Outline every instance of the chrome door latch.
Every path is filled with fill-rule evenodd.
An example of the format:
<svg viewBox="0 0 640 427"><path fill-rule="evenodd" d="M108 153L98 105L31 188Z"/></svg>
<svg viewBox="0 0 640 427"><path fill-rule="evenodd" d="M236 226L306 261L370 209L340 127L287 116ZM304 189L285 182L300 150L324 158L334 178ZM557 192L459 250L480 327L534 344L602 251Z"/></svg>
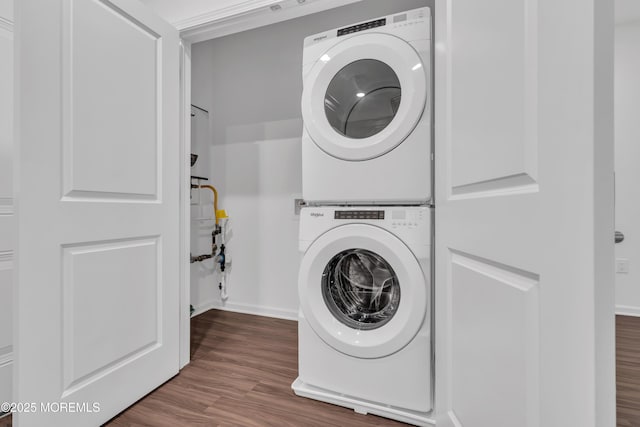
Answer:
<svg viewBox="0 0 640 427"><path fill-rule="evenodd" d="M615 243L621 243L624 239L624 235L623 233L619 231L615 231Z"/></svg>

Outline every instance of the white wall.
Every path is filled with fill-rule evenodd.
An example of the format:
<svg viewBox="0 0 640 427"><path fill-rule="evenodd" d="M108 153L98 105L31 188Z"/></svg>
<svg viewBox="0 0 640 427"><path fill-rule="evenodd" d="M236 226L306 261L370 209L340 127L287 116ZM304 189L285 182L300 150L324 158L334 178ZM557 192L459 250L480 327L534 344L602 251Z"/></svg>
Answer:
<svg viewBox="0 0 640 427"><path fill-rule="evenodd" d="M624 23L629 23L635 21L640 20L640 3L636 0L615 0L615 22L617 26Z"/></svg>
<svg viewBox="0 0 640 427"><path fill-rule="evenodd" d="M221 191L221 207L229 212L234 235L229 243L232 265L230 275L228 309L292 318L297 316L297 280L299 253L297 249L298 221L294 214L294 198L301 194L301 146L302 120L300 110L300 99L302 91L302 46L304 37L321 31L388 14L432 4L431 0L369 0L327 11L193 45L192 102L210 111L212 130L211 145L212 183ZM221 305L217 294L211 306Z"/></svg>
<svg viewBox="0 0 640 427"><path fill-rule="evenodd" d="M640 20L617 25L615 35L615 156L616 182L616 229L624 233L626 239L621 243L616 245L616 259L629 259L629 274L616 273L616 313L640 316L640 162Z"/></svg>
<svg viewBox="0 0 640 427"><path fill-rule="evenodd" d="M12 266L14 241L12 160L13 94L13 2L9 0L0 0L0 402L11 401L12 367Z"/></svg>

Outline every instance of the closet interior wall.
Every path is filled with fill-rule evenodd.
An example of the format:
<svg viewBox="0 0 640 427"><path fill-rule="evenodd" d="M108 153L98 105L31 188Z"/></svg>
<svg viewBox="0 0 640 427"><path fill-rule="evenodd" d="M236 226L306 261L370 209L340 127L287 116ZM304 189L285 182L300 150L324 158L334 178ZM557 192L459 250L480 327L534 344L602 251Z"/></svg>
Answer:
<svg viewBox="0 0 640 427"><path fill-rule="evenodd" d="M433 0L368 0L283 22L199 43L192 45L192 103L209 111L211 134L210 141L211 183L217 187L221 196L220 205L229 213L232 236L227 245L232 262L229 277L229 300L223 305L217 293L207 295L208 300L197 302L201 308L224 307L231 310L295 319L298 307L297 279L300 256L298 249L298 218L294 211L294 199L301 197L301 139L303 123L300 108L302 89L302 62L303 40L307 35L393 13L425 6L433 6Z"/></svg>

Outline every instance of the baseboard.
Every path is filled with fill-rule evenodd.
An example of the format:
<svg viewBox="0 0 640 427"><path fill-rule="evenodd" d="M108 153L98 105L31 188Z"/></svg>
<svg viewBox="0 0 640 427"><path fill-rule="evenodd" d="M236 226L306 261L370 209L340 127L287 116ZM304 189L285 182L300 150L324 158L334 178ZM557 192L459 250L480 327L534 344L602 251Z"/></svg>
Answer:
<svg viewBox="0 0 640 427"><path fill-rule="evenodd" d="M194 311L191 315L192 318L204 313L214 308L215 308L214 303L215 302L206 302L194 307Z"/></svg>
<svg viewBox="0 0 640 427"><path fill-rule="evenodd" d="M615 310L615 314L620 315L639 317L640 317L640 307L627 306L621 305L616 305Z"/></svg>
<svg viewBox="0 0 640 427"><path fill-rule="evenodd" d="M215 300L203 303L196 307L194 309L193 317L212 309L248 314L270 317L288 320L298 320L298 313L297 309L291 310L269 307L247 304L225 303Z"/></svg>
<svg viewBox="0 0 640 427"><path fill-rule="evenodd" d="M454 411L450 411L443 414L439 417L436 417L436 426L441 427L462 427L462 425L453 412Z"/></svg>

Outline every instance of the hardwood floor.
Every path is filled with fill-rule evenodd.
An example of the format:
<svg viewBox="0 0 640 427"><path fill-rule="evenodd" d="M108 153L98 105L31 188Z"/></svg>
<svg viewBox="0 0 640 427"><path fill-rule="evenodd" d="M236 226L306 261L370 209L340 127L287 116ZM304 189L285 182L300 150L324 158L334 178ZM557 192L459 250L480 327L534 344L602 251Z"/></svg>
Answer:
<svg viewBox="0 0 640 427"><path fill-rule="evenodd" d="M405 424L370 415L359 415L352 410L296 396L289 387L297 375L297 322L213 310L192 319L192 361L178 375L111 421L107 425L111 427L167 426L236 426L251 427L274 426L282 427L291 426L328 427L405 426Z"/></svg>
<svg viewBox="0 0 640 427"><path fill-rule="evenodd" d="M622 316L616 316L616 373L617 395L617 427L640 427L640 317Z"/></svg>
<svg viewBox="0 0 640 427"><path fill-rule="evenodd" d="M357 427L374 426L403 426L404 424L370 415L364 416L347 409L295 396L289 387L297 372L297 326L295 322L212 310L192 320L192 362L179 374L112 420L106 425L111 427L216 426L224 427L239 426L248 427L279 426L341 426ZM640 317L616 316L617 427L640 427ZM0 427L11 427L11 418L0 418Z"/></svg>

